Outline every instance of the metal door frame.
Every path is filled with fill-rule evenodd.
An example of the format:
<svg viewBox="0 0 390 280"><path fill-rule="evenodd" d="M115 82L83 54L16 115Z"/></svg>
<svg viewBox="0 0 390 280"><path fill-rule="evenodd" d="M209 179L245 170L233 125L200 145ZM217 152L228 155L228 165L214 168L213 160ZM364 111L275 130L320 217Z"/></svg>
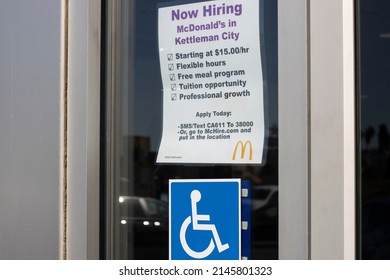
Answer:
<svg viewBox="0 0 390 280"><path fill-rule="evenodd" d="M279 239L279 259L355 259L355 78L354 69L354 0L311 1L307 0L278 0L279 90ZM99 103L100 69L100 1L87 0L81 1L69 0L69 79L68 83L70 96L69 105L68 149L67 216L67 238L68 258L97 258L99 249L99 136Z"/></svg>

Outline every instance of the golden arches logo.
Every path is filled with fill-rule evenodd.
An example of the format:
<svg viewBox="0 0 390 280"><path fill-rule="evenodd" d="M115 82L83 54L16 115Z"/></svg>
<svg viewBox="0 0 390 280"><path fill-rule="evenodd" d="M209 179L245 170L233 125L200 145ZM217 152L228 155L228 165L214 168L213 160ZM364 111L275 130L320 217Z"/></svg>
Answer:
<svg viewBox="0 0 390 280"><path fill-rule="evenodd" d="M240 158L243 159L244 157L247 146L249 145L249 160L252 160L253 158L253 149L251 141L247 140L244 144L242 140L238 141L236 145L233 153L232 160L236 160L236 156L239 145L241 147L241 151Z"/></svg>

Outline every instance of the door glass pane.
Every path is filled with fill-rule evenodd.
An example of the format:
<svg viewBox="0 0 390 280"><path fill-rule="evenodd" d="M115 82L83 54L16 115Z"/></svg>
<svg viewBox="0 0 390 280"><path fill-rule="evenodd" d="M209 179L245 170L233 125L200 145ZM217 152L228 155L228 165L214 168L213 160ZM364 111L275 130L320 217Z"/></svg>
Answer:
<svg viewBox="0 0 390 280"><path fill-rule="evenodd" d="M125 1L107 1L104 5L104 13L103 27L106 31L104 38L104 68L103 97L103 132L102 136L103 150L102 162L103 200L106 205L103 215L105 232L103 237L104 251L104 258L121 259L167 259L169 250L168 213L168 187L169 179L202 179L239 178L250 182L253 190L253 196L251 201L252 221L250 245L253 259L278 259L278 119L277 6L277 0L263 0L259 2L262 10L260 18L262 42L261 52L266 93L265 105L266 115L265 129L267 141L264 148L266 156L264 165L207 164L157 164L156 158L161 138L163 109L162 86L158 42L158 6L168 1L154 0Z"/></svg>
<svg viewBox="0 0 390 280"><path fill-rule="evenodd" d="M360 152L361 162L361 251L363 259L390 259L390 136L389 132L390 118L390 112L389 108L390 98L390 1L384 0L360 0L359 14L360 18L360 90L361 94L360 105L361 122L360 126L361 138Z"/></svg>

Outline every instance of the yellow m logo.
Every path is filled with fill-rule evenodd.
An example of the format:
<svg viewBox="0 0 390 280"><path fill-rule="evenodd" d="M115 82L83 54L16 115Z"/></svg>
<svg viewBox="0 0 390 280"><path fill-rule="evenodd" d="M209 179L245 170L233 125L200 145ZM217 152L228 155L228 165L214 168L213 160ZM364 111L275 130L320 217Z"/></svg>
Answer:
<svg viewBox="0 0 390 280"><path fill-rule="evenodd" d="M244 157L247 146L248 144L249 146L249 160L251 160L253 159L252 154L253 154L252 145L251 141L247 141L246 140L245 145L242 140L238 141L235 147L233 154L232 160L236 160L236 156L238 148L239 147L241 147L241 153L240 158L243 159Z"/></svg>

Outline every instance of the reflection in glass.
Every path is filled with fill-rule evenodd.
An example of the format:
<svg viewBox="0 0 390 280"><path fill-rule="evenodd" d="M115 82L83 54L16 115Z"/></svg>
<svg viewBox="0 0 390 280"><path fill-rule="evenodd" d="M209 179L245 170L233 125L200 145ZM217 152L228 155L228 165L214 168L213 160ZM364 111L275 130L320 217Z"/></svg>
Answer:
<svg viewBox="0 0 390 280"><path fill-rule="evenodd" d="M361 204L361 234L362 238L361 251L363 259L390 259L390 146L390 136L389 132L390 118L389 106L390 102L390 36L390 1L382 0L360 0L360 60L361 122L360 126L361 136Z"/></svg>

